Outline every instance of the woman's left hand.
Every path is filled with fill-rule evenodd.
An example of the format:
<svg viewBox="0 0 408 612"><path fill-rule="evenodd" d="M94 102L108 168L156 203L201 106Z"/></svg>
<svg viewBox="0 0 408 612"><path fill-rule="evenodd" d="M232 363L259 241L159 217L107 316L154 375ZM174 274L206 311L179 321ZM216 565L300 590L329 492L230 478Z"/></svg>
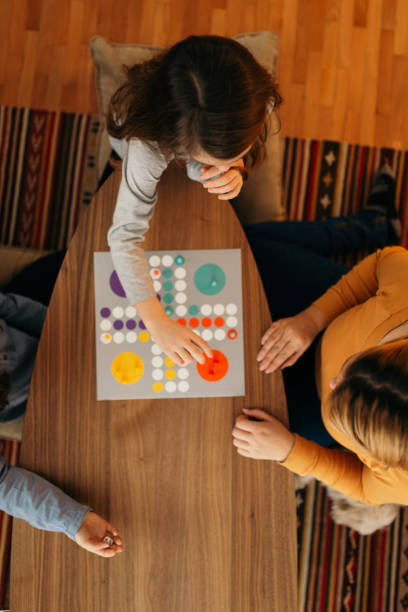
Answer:
<svg viewBox="0 0 408 612"><path fill-rule="evenodd" d="M238 416L232 433L233 437L233 444L237 447L237 451L240 455L251 458L256 459L272 460L280 462L285 460L288 456L292 449L295 441L295 437L279 420L260 409L243 409L244 415ZM249 420L254 417L257 420Z"/></svg>
<svg viewBox="0 0 408 612"><path fill-rule="evenodd" d="M213 166L207 166L201 169L200 178L204 187L208 190L209 193L219 194L218 198L222 200L229 200L235 198L240 193L243 183L243 177L240 168L244 169L244 161L241 159L236 162L227 170L220 175L220 168Z"/></svg>

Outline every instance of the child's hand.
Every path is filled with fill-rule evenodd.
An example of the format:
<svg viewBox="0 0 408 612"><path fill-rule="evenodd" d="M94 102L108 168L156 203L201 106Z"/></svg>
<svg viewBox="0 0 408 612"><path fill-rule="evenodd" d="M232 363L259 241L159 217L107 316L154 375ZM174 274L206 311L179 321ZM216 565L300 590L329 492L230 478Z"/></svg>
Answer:
<svg viewBox="0 0 408 612"><path fill-rule="evenodd" d="M280 319L273 323L270 328L266 331L261 340L262 347L257 356L257 359L260 363L260 370L270 373L279 368L284 368L293 365L311 344L319 332L327 325L327 321L326 316L315 306L313 305L296 316Z"/></svg>
<svg viewBox="0 0 408 612"><path fill-rule="evenodd" d="M207 166L202 168L200 172L200 180L203 181L203 186L207 189L209 193L222 194L218 196L219 199L224 200L229 200L234 198L240 193L243 183L243 176L240 170L240 168L244 169L244 163L242 159L240 159L227 169L220 168L216 166Z"/></svg>
<svg viewBox="0 0 408 612"><path fill-rule="evenodd" d="M203 339L186 327L176 322L165 315L150 323L149 329L155 341L160 347L173 361L179 365L191 364L195 359L200 363L205 363L204 352L208 357L212 357L212 352L210 347Z"/></svg>
<svg viewBox="0 0 408 612"><path fill-rule="evenodd" d="M233 443L237 448L237 452L243 456L256 459L272 460L281 462L285 460L291 451L295 441L295 437L279 420L263 411L258 409L244 409L245 416L243 415L238 416L232 433L233 437ZM249 420L255 417L256 421Z"/></svg>
<svg viewBox="0 0 408 612"><path fill-rule="evenodd" d="M113 557L118 553L123 551L122 541L118 534L118 530L96 513L92 512L88 512L85 517L78 531L75 536L76 543L83 548L102 557ZM112 545L104 541L104 537L113 541Z"/></svg>

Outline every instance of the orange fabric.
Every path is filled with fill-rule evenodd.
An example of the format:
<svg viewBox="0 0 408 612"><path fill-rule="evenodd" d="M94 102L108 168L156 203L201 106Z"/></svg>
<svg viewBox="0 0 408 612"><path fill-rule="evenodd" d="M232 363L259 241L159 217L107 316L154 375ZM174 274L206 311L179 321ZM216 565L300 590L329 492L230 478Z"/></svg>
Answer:
<svg viewBox="0 0 408 612"><path fill-rule="evenodd" d="M322 402L322 419L331 436L352 453L341 450L326 449L297 435L295 445L283 465L289 469L300 474L310 474L348 496L370 504L396 503L408 505L408 471L398 468L385 468L374 460L359 453L350 440L335 430L327 419L328 409L329 381L337 375L342 365L351 355L374 346L390 331L408 320L408 251L401 247L388 247L365 258L321 297L315 303L328 317L331 322L324 333L317 356L316 380Z"/></svg>

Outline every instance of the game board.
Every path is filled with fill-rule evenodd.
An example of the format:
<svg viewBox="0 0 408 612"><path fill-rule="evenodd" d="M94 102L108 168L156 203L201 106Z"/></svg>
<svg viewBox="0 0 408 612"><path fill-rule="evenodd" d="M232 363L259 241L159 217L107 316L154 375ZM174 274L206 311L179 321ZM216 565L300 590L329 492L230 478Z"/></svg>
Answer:
<svg viewBox="0 0 408 612"><path fill-rule="evenodd" d="M138 315L135 307L129 304L108 252L94 252L95 288L95 315L97 400L141 399L171 397L245 396L244 352L242 314L241 255L240 249L215 250L149 251L145 253L156 292L168 316L191 329L209 343L215 355L203 365L196 363L179 366L163 353L151 337L143 322Z"/></svg>

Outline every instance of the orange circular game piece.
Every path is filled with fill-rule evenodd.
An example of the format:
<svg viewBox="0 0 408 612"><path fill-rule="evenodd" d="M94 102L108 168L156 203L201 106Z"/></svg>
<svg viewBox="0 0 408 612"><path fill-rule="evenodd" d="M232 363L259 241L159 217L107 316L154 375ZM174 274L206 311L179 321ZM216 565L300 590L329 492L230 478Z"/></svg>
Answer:
<svg viewBox="0 0 408 612"><path fill-rule="evenodd" d="M224 320L222 317L216 317L214 321L215 326L220 327L224 326L225 321Z"/></svg>
<svg viewBox="0 0 408 612"><path fill-rule="evenodd" d="M206 317L202 319L202 326L205 327L210 327L212 323L211 319L208 317Z"/></svg>
<svg viewBox="0 0 408 612"><path fill-rule="evenodd" d="M189 322L190 327L195 328L197 328L199 326L199 322L198 318L194 317L190 319Z"/></svg>
<svg viewBox="0 0 408 612"><path fill-rule="evenodd" d="M227 333L227 337L232 340L236 339L238 335L238 333L236 329L229 329Z"/></svg>
<svg viewBox="0 0 408 612"><path fill-rule="evenodd" d="M187 324L187 322L185 318L180 318L176 321L181 325L186 326Z"/></svg>
<svg viewBox="0 0 408 612"><path fill-rule="evenodd" d="M204 365L197 362L196 367L197 371L201 378L209 382L215 382L222 379L226 375L228 371L229 365L227 357L221 352L213 349L213 357L209 358L204 355L205 361Z"/></svg>

